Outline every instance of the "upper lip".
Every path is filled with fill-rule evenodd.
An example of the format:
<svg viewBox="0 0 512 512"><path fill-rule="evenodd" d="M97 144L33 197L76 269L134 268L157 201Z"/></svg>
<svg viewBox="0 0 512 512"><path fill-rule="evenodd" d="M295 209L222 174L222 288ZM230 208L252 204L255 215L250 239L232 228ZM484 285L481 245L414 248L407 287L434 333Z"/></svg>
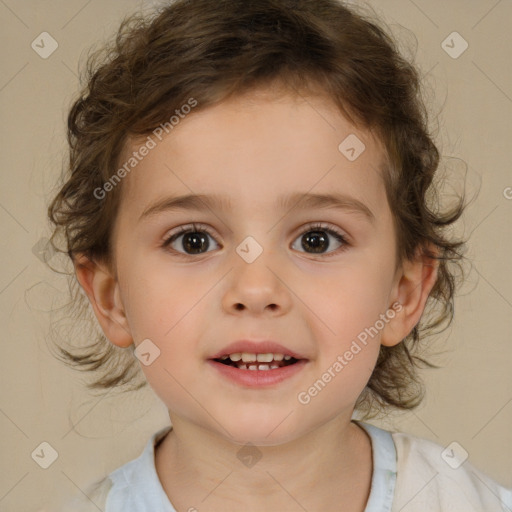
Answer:
<svg viewBox="0 0 512 512"><path fill-rule="evenodd" d="M268 340L260 341L242 340L238 340L226 346L211 357L211 359L216 359L226 355L237 353L244 353L261 354L270 353L288 355L298 360L306 358L300 354L276 342Z"/></svg>

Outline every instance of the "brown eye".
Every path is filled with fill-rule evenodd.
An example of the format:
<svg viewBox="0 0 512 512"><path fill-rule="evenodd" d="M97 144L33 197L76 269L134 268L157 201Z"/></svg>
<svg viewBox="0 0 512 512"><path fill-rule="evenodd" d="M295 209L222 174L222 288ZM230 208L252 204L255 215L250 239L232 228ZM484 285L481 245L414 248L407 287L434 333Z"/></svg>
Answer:
<svg viewBox="0 0 512 512"><path fill-rule="evenodd" d="M172 235L164 242L163 247L171 247L174 251L183 255L200 255L206 253L210 247L210 238L213 239L213 237L208 231L203 228L194 227L190 228L181 228L179 232Z"/></svg>
<svg viewBox="0 0 512 512"><path fill-rule="evenodd" d="M200 232L191 232L183 235L183 239L181 245L187 253L195 254L203 252L206 252L210 244L209 243L208 236Z"/></svg>
<svg viewBox="0 0 512 512"><path fill-rule="evenodd" d="M348 244L344 236L339 232L329 228L319 225L315 226L310 226L300 234L297 240L300 240L300 247L299 252L304 252L308 254L316 254L330 256L337 253L341 250L347 249ZM333 244L330 239L334 239L334 250L327 251L329 250Z"/></svg>
<svg viewBox="0 0 512 512"><path fill-rule="evenodd" d="M324 232L320 231L311 231L301 236L302 247L306 249L310 249L311 252L317 253L321 253L328 249L329 245L329 239Z"/></svg>

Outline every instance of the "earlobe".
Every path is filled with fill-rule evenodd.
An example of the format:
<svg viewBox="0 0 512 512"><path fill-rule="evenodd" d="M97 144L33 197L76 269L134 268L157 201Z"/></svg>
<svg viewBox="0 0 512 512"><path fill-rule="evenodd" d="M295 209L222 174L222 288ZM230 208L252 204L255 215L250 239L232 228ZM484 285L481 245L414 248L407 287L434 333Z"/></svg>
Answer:
<svg viewBox="0 0 512 512"><path fill-rule="evenodd" d="M428 298L437 280L439 261L421 251L414 260L404 262L398 276L392 296L400 306L394 308L397 315L387 324L382 332L381 344L385 346L395 346L408 336L419 321L424 310ZM438 255L437 251L431 248L432 253Z"/></svg>
<svg viewBox="0 0 512 512"><path fill-rule="evenodd" d="M86 255L77 255L74 260L75 273L78 281L86 294L90 302L96 317L106 337L114 344L120 347L126 348L133 343L133 339L130 333L122 302L118 283L111 273L107 266L90 260Z"/></svg>

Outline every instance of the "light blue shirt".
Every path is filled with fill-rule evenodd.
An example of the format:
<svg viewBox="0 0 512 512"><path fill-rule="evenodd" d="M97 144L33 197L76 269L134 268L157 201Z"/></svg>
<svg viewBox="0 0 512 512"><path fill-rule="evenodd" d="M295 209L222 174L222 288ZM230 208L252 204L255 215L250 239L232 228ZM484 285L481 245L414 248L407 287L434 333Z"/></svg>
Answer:
<svg viewBox="0 0 512 512"><path fill-rule="evenodd" d="M140 512L144 511L159 512L176 512L163 489L156 472L154 461L154 445L171 429L166 427L152 436L140 457L115 470L110 476L113 485L107 498L105 512ZM373 470L370 495L364 512L390 512L392 507L396 478L396 450L390 433L386 431L368 424L357 422L367 432L371 439L373 462ZM195 507L200 510L200 504ZM195 504L191 504L191 510Z"/></svg>
<svg viewBox="0 0 512 512"><path fill-rule="evenodd" d="M504 487L473 467L467 460L457 462L455 452L430 441L402 433L392 433L366 423L356 421L368 434L371 439L373 466L370 494L364 512L512 512L512 490ZM64 508L62 512L89 512L101 510L105 512L176 512L161 484L155 468L155 446L171 430L170 426L155 433L149 440L140 456L117 469L87 491L88 499L75 500L70 507ZM191 503L189 510L202 510L200 504Z"/></svg>

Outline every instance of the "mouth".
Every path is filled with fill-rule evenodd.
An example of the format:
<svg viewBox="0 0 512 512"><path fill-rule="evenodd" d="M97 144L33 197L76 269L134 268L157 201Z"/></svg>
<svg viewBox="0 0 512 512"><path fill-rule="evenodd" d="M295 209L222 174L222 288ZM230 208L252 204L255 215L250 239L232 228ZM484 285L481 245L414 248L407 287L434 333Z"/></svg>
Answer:
<svg viewBox="0 0 512 512"><path fill-rule="evenodd" d="M247 388L258 389L277 386L285 381L299 375L308 366L309 360L305 358L303 354L298 353L279 343L269 340L264 341L244 340L239 340L228 345L216 353L211 355L208 362L214 371L224 379L237 385Z"/></svg>
<svg viewBox="0 0 512 512"><path fill-rule="evenodd" d="M235 384L244 388L261 389L278 386L285 381L299 375L307 367L308 359L297 359L289 354L269 353L232 353L220 357L209 359L208 362L217 374L227 381Z"/></svg>
<svg viewBox="0 0 512 512"><path fill-rule="evenodd" d="M218 358L214 358L213 361L242 370L250 371L252 370L267 371L274 370L298 363L301 360L287 354L275 353L232 353Z"/></svg>

